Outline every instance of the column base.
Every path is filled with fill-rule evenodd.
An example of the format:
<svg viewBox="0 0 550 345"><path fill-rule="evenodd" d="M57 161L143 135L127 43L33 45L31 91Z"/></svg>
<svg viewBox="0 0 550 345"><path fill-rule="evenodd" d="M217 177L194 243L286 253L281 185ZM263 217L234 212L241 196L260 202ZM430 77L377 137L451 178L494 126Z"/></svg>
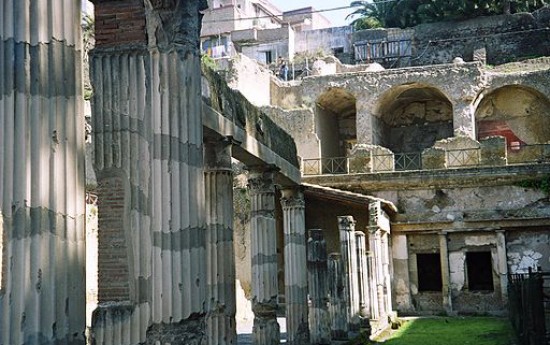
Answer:
<svg viewBox="0 0 550 345"><path fill-rule="evenodd" d="M257 315L254 319L253 330L253 345L280 345L280 329L275 316L271 317L258 317Z"/></svg>
<svg viewBox="0 0 550 345"><path fill-rule="evenodd" d="M318 308L312 307L309 312L310 320L310 340L312 345L331 345L331 334L330 315L328 310L322 308L316 307Z"/></svg>

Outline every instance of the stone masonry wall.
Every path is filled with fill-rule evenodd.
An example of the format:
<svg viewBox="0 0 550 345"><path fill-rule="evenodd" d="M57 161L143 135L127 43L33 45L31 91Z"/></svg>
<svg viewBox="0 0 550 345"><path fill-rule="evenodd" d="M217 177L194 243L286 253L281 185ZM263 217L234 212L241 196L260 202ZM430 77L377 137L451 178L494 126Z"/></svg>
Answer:
<svg viewBox="0 0 550 345"><path fill-rule="evenodd" d="M487 17L483 17L455 23L450 22L420 25L414 28L414 52L411 61L413 65L422 65L444 63L449 63L456 57L461 57L466 61L472 61L474 49L486 48L487 54L487 64L500 64L528 57L550 55L550 32L548 28L550 8L546 7L532 14L526 13Z"/></svg>

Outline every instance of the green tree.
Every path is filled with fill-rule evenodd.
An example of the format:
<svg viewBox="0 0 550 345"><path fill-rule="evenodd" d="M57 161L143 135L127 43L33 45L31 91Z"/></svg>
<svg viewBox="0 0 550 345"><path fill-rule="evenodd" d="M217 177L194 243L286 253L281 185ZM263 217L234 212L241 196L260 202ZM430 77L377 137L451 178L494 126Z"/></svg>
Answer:
<svg viewBox="0 0 550 345"><path fill-rule="evenodd" d="M359 16L350 24L357 30L392 26L392 20L393 12L396 2L390 2L383 0L374 0L374 2L368 1L352 1L349 7L357 7L357 9L346 17L347 18Z"/></svg>
<svg viewBox="0 0 550 345"><path fill-rule="evenodd" d="M363 29L381 27L409 27L424 23L470 19L475 17L524 12L531 12L548 4L550 0L374 0L370 1L353 1L349 6L358 8L347 17L360 16L351 23L357 29Z"/></svg>

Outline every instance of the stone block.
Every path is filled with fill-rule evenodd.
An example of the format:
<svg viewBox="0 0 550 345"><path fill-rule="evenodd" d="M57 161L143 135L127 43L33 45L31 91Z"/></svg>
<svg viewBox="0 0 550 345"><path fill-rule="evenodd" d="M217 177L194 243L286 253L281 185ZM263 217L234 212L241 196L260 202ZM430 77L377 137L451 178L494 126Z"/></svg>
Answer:
<svg viewBox="0 0 550 345"><path fill-rule="evenodd" d="M349 158L349 173L368 173L372 171L372 145L359 144L354 147L351 152Z"/></svg>
<svg viewBox="0 0 550 345"><path fill-rule="evenodd" d="M445 150L440 148L433 147L425 149L422 153L422 168L427 170L442 169L446 169L446 159Z"/></svg>
<svg viewBox="0 0 550 345"><path fill-rule="evenodd" d="M490 166L501 166L507 164L507 159L506 138L502 136L491 136L480 141L480 164Z"/></svg>
<svg viewBox="0 0 550 345"><path fill-rule="evenodd" d="M379 146L373 146L371 150L372 156L372 171L374 172L395 171L395 162L394 155L392 151L386 148Z"/></svg>
<svg viewBox="0 0 550 345"><path fill-rule="evenodd" d="M477 141L466 136L459 136L445 139L439 141L434 144L434 148L439 148L445 150L446 156L446 168L454 167L477 166L480 162L480 143Z"/></svg>

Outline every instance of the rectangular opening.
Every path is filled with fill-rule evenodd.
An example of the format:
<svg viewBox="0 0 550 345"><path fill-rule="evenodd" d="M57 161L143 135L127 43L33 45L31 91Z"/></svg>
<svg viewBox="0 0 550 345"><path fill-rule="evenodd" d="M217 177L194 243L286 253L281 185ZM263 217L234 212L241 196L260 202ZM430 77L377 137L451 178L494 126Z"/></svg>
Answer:
<svg viewBox="0 0 550 345"><path fill-rule="evenodd" d="M265 54L265 63L267 64L271 64L273 61L272 56L272 52L270 51L266 51L264 52Z"/></svg>
<svg viewBox="0 0 550 345"><path fill-rule="evenodd" d="M470 291L494 291L492 264L491 252L487 251L488 252L470 252L466 253L467 274L468 280L468 286Z"/></svg>
<svg viewBox="0 0 550 345"><path fill-rule="evenodd" d="M442 289L441 264L440 266L440 253L430 253L428 254L417 254L418 289L420 291L441 291Z"/></svg>

